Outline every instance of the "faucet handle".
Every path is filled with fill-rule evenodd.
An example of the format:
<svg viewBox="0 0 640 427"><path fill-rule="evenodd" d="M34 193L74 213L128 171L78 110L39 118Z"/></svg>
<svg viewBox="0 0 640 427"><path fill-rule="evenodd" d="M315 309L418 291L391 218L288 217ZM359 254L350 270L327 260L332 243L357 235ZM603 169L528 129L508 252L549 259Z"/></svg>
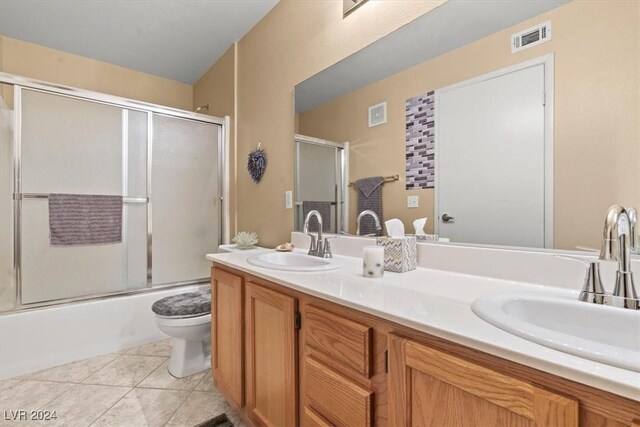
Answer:
<svg viewBox="0 0 640 427"><path fill-rule="evenodd" d="M316 237L316 236L310 233L306 233L310 238L311 240L309 248L308 255L316 255L318 252L318 243Z"/></svg>
<svg viewBox="0 0 640 427"><path fill-rule="evenodd" d="M627 208L627 212L629 219L630 236L629 241L632 254L633 253L640 253L640 234L638 234L637 226L638 222L638 213L636 208L632 207Z"/></svg>
<svg viewBox="0 0 640 427"><path fill-rule="evenodd" d="M602 304L605 296L605 291L600 276L599 261L590 261L582 290L579 296L579 300L587 302L591 302L599 304Z"/></svg>
<svg viewBox="0 0 640 427"><path fill-rule="evenodd" d="M323 258L333 258L333 256L330 245L330 240L332 240L341 237L336 235L337 236L325 237L324 240L324 246L322 251L321 254Z"/></svg>

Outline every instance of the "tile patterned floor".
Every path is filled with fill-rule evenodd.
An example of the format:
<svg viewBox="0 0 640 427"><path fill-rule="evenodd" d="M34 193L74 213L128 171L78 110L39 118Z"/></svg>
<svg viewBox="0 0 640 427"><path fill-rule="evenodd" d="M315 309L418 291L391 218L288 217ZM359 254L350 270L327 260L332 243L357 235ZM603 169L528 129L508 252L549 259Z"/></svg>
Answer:
<svg viewBox="0 0 640 427"><path fill-rule="evenodd" d="M225 412L236 427L244 427L244 424L213 385L210 370L181 379L174 378L166 371L171 349L171 340L163 340L116 353L103 355L6 380L0 382L0 426L56 425L73 426L127 427L148 426L172 426L191 427ZM10 419L13 411L23 411L41 410L56 411L57 419L50 421L15 421Z"/></svg>

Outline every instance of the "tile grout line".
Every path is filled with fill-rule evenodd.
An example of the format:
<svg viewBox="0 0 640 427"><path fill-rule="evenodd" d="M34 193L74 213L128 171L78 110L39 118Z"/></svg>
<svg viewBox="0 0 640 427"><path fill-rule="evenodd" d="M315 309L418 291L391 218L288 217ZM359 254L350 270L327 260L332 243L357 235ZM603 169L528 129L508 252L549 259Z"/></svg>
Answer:
<svg viewBox="0 0 640 427"><path fill-rule="evenodd" d="M135 385L131 386L129 391L126 393L119 399L101 413L89 426L94 424L104 415L111 409L127 396L128 394L137 389L139 385L157 369L164 364L165 361L169 359L168 357L162 356L135 355L128 355L129 351L133 350L133 348L122 354L115 359L111 362L104 366L114 362L122 356L127 355L131 356L154 357L162 357L166 360L163 361L155 368ZM122 386L108 385L111 387L120 387ZM89 378L92 374L84 380ZM105 368L104 367L99 369Z"/></svg>
<svg viewBox="0 0 640 427"><path fill-rule="evenodd" d="M88 426L94 425L97 421L118 403L122 400L130 393L136 388L129 388L131 389L124 394L124 395L98 415L98 417L93 420ZM114 387L116 386L112 386L110 387Z"/></svg>
<svg viewBox="0 0 640 427"><path fill-rule="evenodd" d="M80 384L84 384L83 382L94 374L99 371L106 366L116 361L122 355L119 355L112 360L101 366L79 382L71 381L67 381L47 379L43 379L33 378L33 376L42 371L37 371L33 373L27 378L21 381L30 380L30 381L51 382L61 383ZM67 365L61 365L46 369L45 370L57 368L62 367ZM78 361L74 362L70 362L70 364L82 361L89 359L85 359ZM106 353L109 354L118 354L116 353ZM95 357L100 357L99 355Z"/></svg>
<svg viewBox="0 0 640 427"><path fill-rule="evenodd" d="M142 382L143 382L158 369L167 361L169 360L169 358L163 356L164 360L143 378L137 383L132 387L134 388L138 388ZM149 356L143 356L146 357L151 357ZM158 356L152 356L155 357L160 357Z"/></svg>
<svg viewBox="0 0 640 427"><path fill-rule="evenodd" d="M88 377L83 380L82 384L95 385L104 385L114 387L126 387L135 388L150 375L167 360L170 358L162 356L143 356L129 355L127 356L140 357L152 357L161 358L165 359L148 374L140 380L140 381L133 385L124 385L110 384L88 383L83 382L96 373L115 362L119 357L110 362L106 365L102 367L97 371L92 374ZM126 356L125 354L120 356Z"/></svg>
<svg viewBox="0 0 640 427"><path fill-rule="evenodd" d="M172 413L167 418L167 420L164 424L163 422L163 426L167 425L173 417L177 412L183 405L188 399L191 395L191 392L188 392L184 394L186 395L184 398Z"/></svg>
<svg viewBox="0 0 640 427"><path fill-rule="evenodd" d="M177 408L171 415L166 422L162 425L165 426L170 422L176 414L186 403L192 395L194 391L195 390L191 390L187 395L187 396L181 403Z"/></svg>

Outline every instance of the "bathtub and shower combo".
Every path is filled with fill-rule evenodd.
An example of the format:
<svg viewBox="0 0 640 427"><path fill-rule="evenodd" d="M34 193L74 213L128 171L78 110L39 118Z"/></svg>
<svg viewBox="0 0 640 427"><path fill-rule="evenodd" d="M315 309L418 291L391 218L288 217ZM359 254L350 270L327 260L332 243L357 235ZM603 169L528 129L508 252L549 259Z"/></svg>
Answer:
<svg viewBox="0 0 640 427"><path fill-rule="evenodd" d="M146 343L163 337L151 308L154 302L164 297L206 288L210 275L210 266L204 257L228 239L226 170L228 117L218 118L83 90L53 85L0 72L0 275L0 379ZM50 243L49 194L112 195L122 196L122 241L113 244L54 246Z"/></svg>

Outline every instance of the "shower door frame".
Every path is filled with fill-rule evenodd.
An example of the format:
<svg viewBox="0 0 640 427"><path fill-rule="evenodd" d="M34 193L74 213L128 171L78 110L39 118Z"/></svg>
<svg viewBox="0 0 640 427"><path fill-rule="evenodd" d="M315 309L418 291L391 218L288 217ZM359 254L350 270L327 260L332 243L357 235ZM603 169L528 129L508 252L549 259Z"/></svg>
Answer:
<svg viewBox="0 0 640 427"><path fill-rule="evenodd" d="M0 72L0 83L13 85L13 108L14 114L13 149L13 275L15 283L16 299L14 308L0 314L4 315L26 310L54 306L64 304L167 289L175 287L209 283L210 277L170 283L153 285L152 278L152 258L153 236L152 211L153 115L157 114L175 118L216 125L218 126L218 195L215 201L219 208L218 245L227 241L229 236L228 211L228 197L229 189L227 161L228 157L230 116L221 118L96 92L50 83L2 72ZM105 105L122 108L123 120L122 152L123 160L123 186L126 185L126 170L124 162L128 162L128 153L124 152L128 144L125 126L128 122L128 110L147 113L146 197L125 197L125 203L147 203L147 278L146 287L136 289L98 293L22 304L21 255L22 239L21 226L22 200L26 198L35 199L49 197L43 193L22 193L21 163L22 93L24 89ZM123 244L126 253L127 243L124 235Z"/></svg>
<svg viewBox="0 0 640 427"><path fill-rule="evenodd" d="M336 156L334 174L336 181L335 197L336 211L336 234L348 231L349 219L349 199L348 188L349 164L349 142L340 143L300 134L294 134L295 152L295 163L294 167L295 171L294 196L294 224L297 231L302 231L302 227L304 220L302 212L302 202L299 195L301 180L299 144L306 144L333 147L336 151Z"/></svg>

